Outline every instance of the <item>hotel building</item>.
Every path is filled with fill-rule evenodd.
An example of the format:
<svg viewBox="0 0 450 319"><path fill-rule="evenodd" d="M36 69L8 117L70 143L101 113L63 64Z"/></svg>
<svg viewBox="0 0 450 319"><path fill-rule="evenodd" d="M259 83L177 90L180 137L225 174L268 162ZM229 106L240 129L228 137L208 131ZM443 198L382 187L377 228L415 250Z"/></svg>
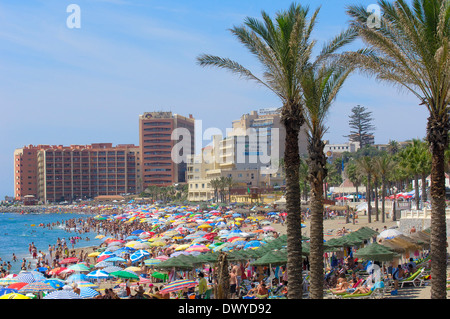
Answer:
<svg viewBox="0 0 450 319"><path fill-rule="evenodd" d="M195 121L191 114L187 117L169 112L147 112L139 116L139 140L141 156L140 161L142 172L142 182L144 191L149 185L166 186L176 183L186 183L186 169L187 155L194 154L195 139L194 132L194 127ZM181 137L178 133L182 134L185 137Z"/></svg>
<svg viewBox="0 0 450 319"><path fill-rule="evenodd" d="M73 145L69 146L55 145L40 145L36 146L30 145L15 151L15 198L22 201L25 195L33 195L40 201L47 203L52 202L69 201L80 199L93 198L100 195L118 195L126 193L134 194L141 191L140 182L140 166L139 147L132 144L122 144L113 147L111 143L97 143L89 145Z"/></svg>

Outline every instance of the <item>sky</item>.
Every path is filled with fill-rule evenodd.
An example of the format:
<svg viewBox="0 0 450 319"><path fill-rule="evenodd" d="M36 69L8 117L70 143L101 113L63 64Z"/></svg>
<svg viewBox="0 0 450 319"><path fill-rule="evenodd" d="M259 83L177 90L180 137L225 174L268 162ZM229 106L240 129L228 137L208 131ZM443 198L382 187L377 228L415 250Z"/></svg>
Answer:
<svg viewBox="0 0 450 319"><path fill-rule="evenodd" d="M272 16L290 6L291 1L277 0L229 0L225 1L207 0L41 0L1 0L0 6L0 199L14 195L13 160L14 150L30 144L63 145L100 143L127 144L139 145L138 128L138 116L147 111L169 111L201 120L203 129L217 128L225 133L232 121L253 110L281 107L281 101L268 89L223 70L212 68L201 68L195 58L204 53L227 57L237 61L258 75L261 69L256 59L235 39L228 29L241 25L246 17L260 18L263 10ZM361 105L372 111L375 128L375 143L387 143L391 140L402 141L425 136L427 111L412 94L356 73L347 80L332 107L327 120L329 128L324 138L333 143L345 143L349 134L348 119L352 106ZM349 17L345 13L346 6L352 4L371 5L376 0L311 0L296 2L309 7L312 11L321 6L313 38L317 40L317 51L327 41L348 26ZM74 12L66 8L75 3L80 9L80 27L69 28ZM357 41L347 49L357 49L363 44Z"/></svg>

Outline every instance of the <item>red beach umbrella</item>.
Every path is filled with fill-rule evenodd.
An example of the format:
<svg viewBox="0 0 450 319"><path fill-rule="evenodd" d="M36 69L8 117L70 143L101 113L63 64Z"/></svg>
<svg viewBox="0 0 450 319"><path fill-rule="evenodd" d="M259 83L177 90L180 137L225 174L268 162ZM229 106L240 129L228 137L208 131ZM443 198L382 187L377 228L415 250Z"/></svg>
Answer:
<svg viewBox="0 0 450 319"><path fill-rule="evenodd" d="M68 257L70 258L66 258L59 262L61 264L75 263L78 262L78 258L74 257Z"/></svg>
<svg viewBox="0 0 450 319"><path fill-rule="evenodd" d="M7 288L20 290L22 287L28 284L27 282L16 282L18 283L14 283L8 286L7 287Z"/></svg>

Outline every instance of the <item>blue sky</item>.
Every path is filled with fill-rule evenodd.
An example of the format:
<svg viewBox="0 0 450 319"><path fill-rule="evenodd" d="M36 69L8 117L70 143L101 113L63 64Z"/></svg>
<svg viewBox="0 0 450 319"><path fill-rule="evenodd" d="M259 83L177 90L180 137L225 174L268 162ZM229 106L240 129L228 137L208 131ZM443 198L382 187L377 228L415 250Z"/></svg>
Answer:
<svg viewBox="0 0 450 319"><path fill-rule="evenodd" d="M267 89L222 70L198 67L195 58L203 52L234 59L258 74L259 64L227 30L235 25L240 25L247 16L259 18L262 9L273 16L279 10L288 8L292 1L248 0L207 1L129 0L35 0L25 1L3 0L0 4L0 97L2 115L0 121L0 198L13 195L13 150L29 144L53 144L64 145L109 142L114 144L133 143L138 145L138 116L144 112L157 110L170 111L183 115L193 114L195 118L203 121L203 129L216 127L224 131L244 113L263 108L280 107L280 101ZM345 142L348 131L348 116L352 107L358 104L368 107L374 114L375 143L386 143L391 139L402 141L407 139L424 137L427 112L411 94L354 73L346 83L329 114L329 131L325 137L332 143ZM366 6L376 1L340 0L318 1L299 1L313 9L321 5L318 22L313 37L318 40L317 48L347 26L348 18L345 13L345 5L358 3ZM67 5L74 3L81 8L81 29L67 28ZM361 44L357 42L349 48L356 48Z"/></svg>

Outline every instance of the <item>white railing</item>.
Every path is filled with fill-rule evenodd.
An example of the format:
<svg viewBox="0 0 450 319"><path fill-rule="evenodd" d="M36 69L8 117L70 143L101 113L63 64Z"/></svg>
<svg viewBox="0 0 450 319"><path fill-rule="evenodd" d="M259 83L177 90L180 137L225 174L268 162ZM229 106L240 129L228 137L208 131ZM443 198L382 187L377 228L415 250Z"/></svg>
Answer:
<svg viewBox="0 0 450 319"><path fill-rule="evenodd" d="M401 218L404 219L408 218L421 219L429 219L431 218L432 210L427 208L422 209L424 210L403 210L401 213ZM446 218L450 220L450 210L448 207L446 210Z"/></svg>

